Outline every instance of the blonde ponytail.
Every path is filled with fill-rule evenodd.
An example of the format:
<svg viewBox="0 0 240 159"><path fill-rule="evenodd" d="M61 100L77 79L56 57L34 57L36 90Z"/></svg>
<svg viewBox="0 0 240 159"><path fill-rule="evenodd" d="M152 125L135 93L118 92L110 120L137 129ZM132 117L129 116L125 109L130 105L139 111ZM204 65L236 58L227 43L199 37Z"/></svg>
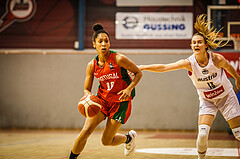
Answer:
<svg viewBox="0 0 240 159"><path fill-rule="evenodd" d="M216 47L221 47L225 46L228 42L228 40L226 43L222 44L223 41L221 39L220 41L216 43L217 38L218 36L219 38L218 33L221 31L222 27L218 32L216 28L215 30L213 26L209 29L208 30L208 26L213 22L211 21L208 22L206 19L206 15L204 14L200 14L202 15L197 16L196 21L194 26L197 31L199 32L194 35L199 35L203 36L205 41L208 45L210 47L214 49L218 48Z"/></svg>

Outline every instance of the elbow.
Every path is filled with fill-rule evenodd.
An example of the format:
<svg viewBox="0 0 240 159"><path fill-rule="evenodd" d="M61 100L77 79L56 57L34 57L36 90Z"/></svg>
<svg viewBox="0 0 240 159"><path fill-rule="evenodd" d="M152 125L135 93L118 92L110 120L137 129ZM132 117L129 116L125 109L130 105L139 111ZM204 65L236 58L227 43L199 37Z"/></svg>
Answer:
<svg viewBox="0 0 240 159"><path fill-rule="evenodd" d="M143 74L141 70L140 72L137 73L140 79L143 75Z"/></svg>
<svg viewBox="0 0 240 159"><path fill-rule="evenodd" d="M138 79L139 81L141 79L143 75L142 71L137 71L139 72L134 73L134 78Z"/></svg>

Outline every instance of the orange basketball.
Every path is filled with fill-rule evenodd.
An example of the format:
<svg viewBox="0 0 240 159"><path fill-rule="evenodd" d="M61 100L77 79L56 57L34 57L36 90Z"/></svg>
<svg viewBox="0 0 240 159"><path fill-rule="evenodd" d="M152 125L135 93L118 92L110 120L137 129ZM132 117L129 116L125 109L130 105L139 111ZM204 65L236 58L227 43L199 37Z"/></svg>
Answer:
<svg viewBox="0 0 240 159"><path fill-rule="evenodd" d="M93 117L97 115L100 111L101 107L101 102L98 97L97 97L93 95L87 95L83 97L82 97L79 102L78 105L79 112L85 117Z"/></svg>

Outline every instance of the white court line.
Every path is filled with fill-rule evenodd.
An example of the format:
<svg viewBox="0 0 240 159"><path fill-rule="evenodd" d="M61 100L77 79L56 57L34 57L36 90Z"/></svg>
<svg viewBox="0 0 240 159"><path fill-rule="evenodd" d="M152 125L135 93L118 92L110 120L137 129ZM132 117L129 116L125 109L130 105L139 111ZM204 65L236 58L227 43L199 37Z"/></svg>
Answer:
<svg viewBox="0 0 240 159"><path fill-rule="evenodd" d="M144 149L136 149L135 153L136 152L144 153L161 154L178 155L197 155L197 151L196 148L148 148ZM238 157L238 149L236 148L208 148L206 156L223 156Z"/></svg>

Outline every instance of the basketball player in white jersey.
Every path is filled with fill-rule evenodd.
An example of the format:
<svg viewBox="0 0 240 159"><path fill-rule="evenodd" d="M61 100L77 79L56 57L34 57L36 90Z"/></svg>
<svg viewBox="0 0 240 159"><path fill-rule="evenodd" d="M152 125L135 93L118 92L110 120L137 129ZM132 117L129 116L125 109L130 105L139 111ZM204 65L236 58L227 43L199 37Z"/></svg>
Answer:
<svg viewBox="0 0 240 159"><path fill-rule="evenodd" d="M232 85L229 80L228 80L224 71L225 70L234 78L237 89L239 89L240 83L240 78L235 70L227 61L222 55L209 51L210 48L216 49L218 47L225 46L220 44L222 42L214 43L218 33L213 28L208 31L208 26L209 24L206 20L206 15L201 15L196 18L195 28L199 33L194 34L191 40L191 47L194 53L190 57L186 59L180 60L174 63L166 64L139 65L139 69L154 72L164 72L176 70L180 69L184 69L188 70L188 74L197 90L199 97L200 103L199 107L198 132L197 142L198 158L200 159L204 159L207 151L208 143L208 135L214 119L219 109L220 111L229 124L236 139L240 141L240 108L238 100L234 91Z"/></svg>

